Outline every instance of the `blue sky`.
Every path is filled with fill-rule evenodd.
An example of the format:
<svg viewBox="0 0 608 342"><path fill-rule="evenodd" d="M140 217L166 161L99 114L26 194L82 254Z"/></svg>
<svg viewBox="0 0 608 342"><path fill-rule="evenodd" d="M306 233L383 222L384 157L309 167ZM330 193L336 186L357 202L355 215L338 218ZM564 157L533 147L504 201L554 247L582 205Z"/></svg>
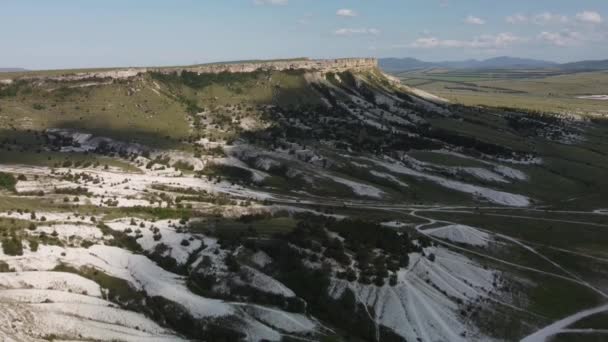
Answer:
<svg viewBox="0 0 608 342"><path fill-rule="evenodd" d="M175 65L227 60L280 58L304 56L316 58L363 56L390 57L414 57L432 61L492 57L505 55L563 61L608 58L608 0L279 0L0 0L0 39L2 43L0 67L66 68L106 66Z"/></svg>

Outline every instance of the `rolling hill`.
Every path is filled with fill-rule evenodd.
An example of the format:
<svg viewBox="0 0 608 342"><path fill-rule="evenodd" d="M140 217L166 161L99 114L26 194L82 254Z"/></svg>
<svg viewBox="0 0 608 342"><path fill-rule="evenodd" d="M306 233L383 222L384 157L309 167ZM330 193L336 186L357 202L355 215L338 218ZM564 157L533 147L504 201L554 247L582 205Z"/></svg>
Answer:
<svg viewBox="0 0 608 342"><path fill-rule="evenodd" d="M375 59L304 60L299 59L159 68L39 72L0 77L0 338L25 340L220 341L497 341L567 334L575 338L606 329L608 214L608 123L602 119L508 108L466 107L404 84L379 69Z"/></svg>
<svg viewBox="0 0 608 342"><path fill-rule="evenodd" d="M608 60L591 60L587 61L582 61L563 64L560 65L560 68L566 70L586 71L601 70L608 70Z"/></svg>
<svg viewBox="0 0 608 342"><path fill-rule="evenodd" d="M530 59L509 57L504 56L483 60L475 60L432 62L426 62L411 58L383 58L379 60L380 67L388 72L393 72L413 70L436 68L461 69L539 69L559 67L558 63L546 61Z"/></svg>

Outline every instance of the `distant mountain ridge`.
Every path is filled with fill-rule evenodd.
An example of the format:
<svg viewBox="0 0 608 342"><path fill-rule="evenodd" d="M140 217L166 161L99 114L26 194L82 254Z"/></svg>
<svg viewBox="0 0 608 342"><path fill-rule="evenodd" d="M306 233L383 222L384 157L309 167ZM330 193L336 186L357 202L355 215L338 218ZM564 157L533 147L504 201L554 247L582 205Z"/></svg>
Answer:
<svg viewBox="0 0 608 342"><path fill-rule="evenodd" d="M577 62L567 63L560 65L560 68L566 70L608 70L608 60L588 60L586 61L581 61Z"/></svg>
<svg viewBox="0 0 608 342"><path fill-rule="evenodd" d="M386 71L391 72L423 69L438 68L461 69L542 69L553 68L567 70L604 70L608 69L608 60L584 61L560 64L555 62L540 60L502 56L484 60L477 60L475 59L460 61L426 62L413 58L383 58L379 60L379 66Z"/></svg>
<svg viewBox="0 0 608 342"><path fill-rule="evenodd" d="M477 60L469 60L461 62L443 62L447 67L454 68L480 68L484 69L505 68L543 68L552 67L558 65L557 63L548 61L541 60L507 57L503 56L479 61Z"/></svg>

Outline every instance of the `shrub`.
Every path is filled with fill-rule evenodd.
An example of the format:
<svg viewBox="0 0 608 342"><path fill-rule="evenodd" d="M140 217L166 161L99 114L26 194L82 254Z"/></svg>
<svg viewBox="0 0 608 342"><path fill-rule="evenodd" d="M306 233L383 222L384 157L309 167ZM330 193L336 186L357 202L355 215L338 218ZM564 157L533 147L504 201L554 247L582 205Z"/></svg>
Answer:
<svg viewBox="0 0 608 342"><path fill-rule="evenodd" d="M54 189L54 193L59 194L80 196L80 195L84 196L88 196L93 195L86 188L82 187L78 186L80 187L68 188L58 188Z"/></svg>
<svg viewBox="0 0 608 342"><path fill-rule="evenodd" d="M398 281L397 275L396 274L392 274L389 279L389 283L392 287L397 285Z"/></svg>
<svg viewBox="0 0 608 342"><path fill-rule="evenodd" d="M17 181L13 175L6 173L0 172L0 189L4 188L11 191L15 191L15 186L17 182Z"/></svg>
<svg viewBox="0 0 608 342"><path fill-rule="evenodd" d="M10 267L6 262L0 260L0 273L12 272Z"/></svg>
<svg viewBox="0 0 608 342"><path fill-rule="evenodd" d="M2 242L2 246L4 253L5 254L11 256L18 256L23 255L23 248L21 240L16 236L14 234L11 238L5 239Z"/></svg>
<svg viewBox="0 0 608 342"><path fill-rule="evenodd" d="M31 251L34 252L38 251L39 244L37 240L33 239L32 239L30 240L29 241L29 246Z"/></svg>

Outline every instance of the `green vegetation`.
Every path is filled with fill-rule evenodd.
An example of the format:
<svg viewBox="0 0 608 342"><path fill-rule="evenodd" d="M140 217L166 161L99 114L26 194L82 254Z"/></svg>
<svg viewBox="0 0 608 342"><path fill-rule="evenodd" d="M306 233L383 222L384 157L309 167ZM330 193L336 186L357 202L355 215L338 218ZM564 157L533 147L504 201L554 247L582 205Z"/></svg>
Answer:
<svg viewBox="0 0 608 342"><path fill-rule="evenodd" d="M606 324L608 321L608 313L600 313L588 317L573 324L570 328L589 329L600 329L605 328Z"/></svg>
<svg viewBox="0 0 608 342"><path fill-rule="evenodd" d="M110 245L128 250L132 252L141 253L142 249L141 247L134 237L127 235L126 233L117 231L112 229L103 223L99 223L97 226L102 232L104 235L108 235L112 236L112 240L109 241Z"/></svg>
<svg viewBox="0 0 608 342"><path fill-rule="evenodd" d="M579 217L580 223L553 221L551 212L541 217L537 215L526 219L527 213L521 213L517 215L486 213L483 209L471 213L465 212L425 212L425 216L440 220L446 220L476 227L483 227L487 230L502 234L528 242L557 247L594 253L601 257L605 252L604 246L608 243L608 231L603 227L599 226L587 225L584 217Z"/></svg>
<svg viewBox="0 0 608 342"><path fill-rule="evenodd" d="M8 173L0 172L0 189L7 189L5 190L15 191L15 186L17 182L17 181L13 175Z"/></svg>
<svg viewBox="0 0 608 342"><path fill-rule="evenodd" d="M288 232L294 229L298 221L289 217L267 217L263 215L259 217L251 216L244 216L237 220L227 219L220 219L210 222L207 227L212 227L216 234L225 235L240 234L246 232L251 232L265 236L271 236L276 233L283 233ZM196 230L193 226L191 229Z"/></svg>
<svg viewBox="0 0 608 342"><path fill-rule="evenodd" d="M244 215L237 219L233 219L217 217L204 220L190 222L186 228L189 232L198 233L211 234L218 237L222 246L236 246L248 239L267 238L275 236L278 234L285 234L291 232L298 224L300 216L292 217L280 212L274 215L267 213L262 214Z"/></svg>
<svg viewBox="0 0 608 342"><path fill-rule="evenodd" d="M194 72L184 71L180 73L165 74L157 72L153 72L151 75L153 79L157 80L164 83L172 83L175 85L184 85L191 88L198 89L203 89L211 86L215 84L227 84L242 83L257 79L264 73L260 71L249 73L236 73L224 72L216 74L199 74Z"/></svg>
<svg viewBox="0 0 608 342"><path fill-rule="evenodd" d="M218 164L212 164L205 168L203 174L209 177L219 180L225 179L231 181L239 183L250 184L252 181L253 173L246 169L230 165Z"/></svg>
<svg viewBox="0 0 608 342"><path fill-rule="evenodd" d="M71 169L68 173L55 169L48 173L23 171L24 176L0 173L0 211L26 212L33 222L0 218L1 241L4 254L17 255L49 245L86 248L97 242L43 232L42 226L58 224L44 220L42 212L65 212L98 227L105 236L102 242L146 257L168 271L184 276L193 292L229 301L249 302L316 316L350 341L377 339L374 320L349 289L339 298L327 297L331 277L359 286L397 287L399 270L412 268L410 253L420 253L433 263L437 254L428 250L441 240L430 239L412 228L425 220L407 214L416 207L420 215L479 228L495 235L496 242L484 247L457 243L452 248L487 269L499 270L494 287L512 297L512 304L530 312L513 314L512 308L474 303L486 309L462 315L473 320L491 317L495 322L485 322L484 331L509 340L519 338L531 328L599 303L599 296L576 277L599 287L604 284L608 221L605 216L550 210L605 208L608 195L608 125L601 119L583 123L554 116L548 111L567 111L584 102L581 111L600 110L588 101L571 100L581 82L605 84L602 74L503 74L498 81L487 74L441 71L402 75L408 83L432 90L441 86L440 94L463 103L492 104L491 110L454 104L435 105L402 91L376 71L329 73L325 78L299 71L207 74L153 72L122 81L86 80L97 84L84 87L82 81L49 81L37 86L21 81L0 91L0 159L4 163ZM109 290L109 299L197 339L207 329L175 303L137 291L126 282L90 268L77 269L62 264L55 270L81 274ZM141 221L172 220L176 234L201 234L218 238L218 246L195 251L180 265L158 230L152 229L156 248L144 251L136 240L149 225ZM89 153L59 152L79 146L77 140L44 132L49 128L65 128L147 146L135 153L114 150L109 141ZM273 277L295 291L298 297L286 300L246 285L251 268ZM490 209L484 189L529 196L538 210ZM117 232L102 222L119 218L131 218L133 231ZM34 191L13 194L17 181L40 182ZM125 171L123 179L96 177L112 166ZM264 267L254 264L252 256L261 250L273 259ZM150 206L119 208L125 199L149 201ZM282 206L310 209L328 216L299 213L298 209L276 212ZM176 248L193 246L195 238L179 237ZM398 340L389 329L379 329L382 341ZM387 228L379 222L400 221L406 225ZM265 201L248 198L254 192L268 194ZM580 92L599 92L599 88L587 84ZM180 171L174 177L161 175L172 167ZM138 171L137 164L150 177L126 173ZM228 166L224 158L237 158L241 161ZM382 198L364 195L373 192L376 187ZM555 91L543 89L543 84L556 85ZM103 192L103 206L89 205L99 200ZM257 181L257 170L269 176ZM510 196L486 190L496 198ZM517 111L495 106L522 107ZM10 268L0 263L0 272ZM463 207L452 212L444 208Z"/></svg>
<svg viewBox="0 0 608 342"><path fill-rule="evenodd" d="M52 270L56 272L64 272L77 274L93 281L100 285L104 289L108 290L107 295L107 299L113 302L118 303L125 307L134 309L142 305L142 302L145 298L145 294L131 287L127 281L119 278L113 277L103 272L91 267L85 267L77 268L64 264L59 264Z"/></svg>
<svg viewBox="0 0 608 342"><path fill-rule="evenodd" d="M23 255L23 247L21 239L16 235L14 233L11 237L5 238L2 241L2 247L4 254L11 256L16 256Z"/></svg>
<svg viewBox="0 0 608 342"><path fill-rule="evenodd" d="M601 286L601 282L608 270L608 264L600 258L606 258L605 248L608 238L605 227L594 225L593 221L603 220L596 215L584 214L566 214L554 215L549 212L482 210L471 212L424 212L424 216L474 227L481 227L485 230L510 237L509 239L497 238L503 244L501 249L488 248L479 250L467 247L467 249L512 263L572 279L568 280L558 277L526 271L518 267L498 263L492 264L493 268L502 269L515 276L531 280L529 284L516 282L508 290L524 294L530 310L550 319L545 323L567 316L573 312L600 305L603 299L598 293L574 279L572 273L595 286ZM479 258L491 263L491 259Z"/></svg>
<svg viewBox="0 0 608 342"><path fill-rule="evenodd" d="M10 161L14 164L20 164L36 166L57 167L88 168L94 167L101 168L107 166L115 167L130 172L139 172L139 170L127 162L116 158L80 153L67 153L44 151L37 150L38 145L31 145L31 150L14 150L10 151L4 150L0 150L0 160Z"/></svg>
<svg viewBox="0 0 608 342"><path fill-rule="evenodd" d="M367 221L338 221L334 219L309 215L303 215L295 230L285 234L276 235L282 239L273 244L258 246L273 258L276 270L273 275L308 302L309 311L317 317L330 322L348 333L348 340L365 339L373 339L375 331L365 308L358 305L354 295L350 290L346 291L342 298L335 299L328 296L328 288L332 274L331 267L324 266L313 270L304 266L304 262L324 264L329 260L345 265L351 265L350 255L354 256L354 267L360 269L361 275L358 280L355 271L351 269L335 276L351 281L358 281L365 285L375 283L379 287L387 283L394 285L388 274L401 263L407 265L407 252L415 248L407 234L398 234ZM381 329L382 340L391 341L399 341L389 329ZM333 232L344 238L344 242L338 238L327 233Z"/></svg>
<svg viewBox="0 0 608 342"><path fill-rule="evenodd" d="M108 210L104 220L108 220L125 217L137 217L145 219L180 219L184 217L192 217L192 210L186 209L167 208L151 207L141 207L138 206L134 207L127 207Z"/></svg>
<svg viewBox="0 0 608 342"><path fill-rule="evenodd" d="M447 70L436 69L428 71L414 71L402 73L398 75L406 84L425 90L455 102L467 105L482 105L492 107L511 107L527 110L536 110L550 112L558 112L593 113L608 114L602 101L578 99L577 96L594 95L606 95L606 90L608 86L608 73L602 71L579 73L548 71L522 70Z"/></svg>
<svg viewBox="0 0 608 342"><path fill-rule="evenodd" d="M9 265L4 261L0 260L0 273L12 272L10 271L12 271Z"/></svg>
<svg viewBox="0 0 608 342"><path fill-rule="evenodd" d="M150 84L142 80L135 83L119 82L109 85L101 83L96 87L57 87L57 83L49 82L48 89L29 88L27 95L21 86L15 94L23 96L0 97L0 108L2 108L2 118L0 122L0 129L25 129L24 123L27 122L27 130L41 131L47 128L72 128L129 142L138 142L154 146L175 146L182 139L187 138L189 130L186 115L180 104L165 97L157 95ZM133 86L140 87L141 91L133 92ZM0 134L0 141L4 135ZM77 86L78 82L73 83Z"/></svg>
<svg viewBox="0 0 608 342"><path fill-rule="evenodd" d="M538 281L532 289L526 289L526 294L530 301L530 310L543 315L553 320L561 319L575 312L581 311L601 304L603 298L589 289L580 286L580 285L558 279L551 279L551 281L546 281L542 275L529 275L530 279Z"/></svg>

